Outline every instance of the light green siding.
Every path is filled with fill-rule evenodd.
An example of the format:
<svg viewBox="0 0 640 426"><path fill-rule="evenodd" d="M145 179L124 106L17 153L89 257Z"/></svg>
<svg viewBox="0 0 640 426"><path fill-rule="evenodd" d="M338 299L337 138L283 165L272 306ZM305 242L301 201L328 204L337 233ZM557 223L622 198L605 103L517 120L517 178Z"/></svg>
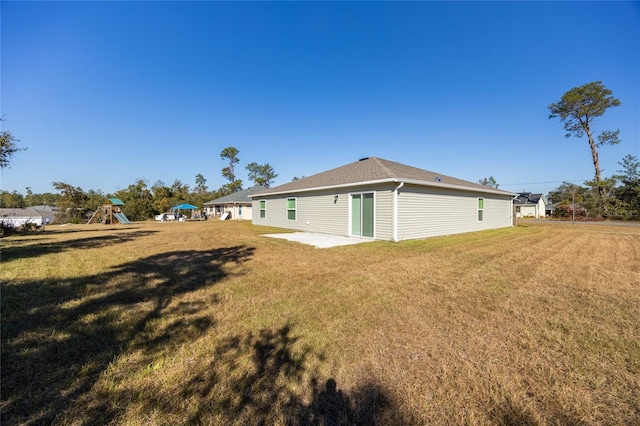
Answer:
<svg viewBox="0 0 640 426"><path fill-rule="evenodd" d="M349 235L351 218L350 195L356 193L374 193L373 207L375 220L370 229L376 239L392 239L391 212L391 185L384 188L361 186L338 191L318 191L295 194L296 204L296 220L288 220L288 204L287 200L293 197L289 195L261 197L253 201L254 206L252 220L254 224L305 231L341 235ZM259 218L260 200L265 200L266 218Z"/></svg>
<svg viewBox="0 0 640 426"><path fill-rule="evenodd" d="M505 196L432 188L426 188L415 186L407 185L399 191L398 201L398 240L413 239L498 228L511 226L511 197ZM478 221L479 202L478 198L482 198L483 221Z"/></svg>
<svg viewBox="0 0 640 426"><path fill-rule="evenodd" d="M261 197L253 200L253 224L263 225L303 231L342 235L354 235L352 227L353 213L352 195L358 194L373 193L374 222L372 231L374 240L394 240L394 189L400 184L394 183L375 186L356 186L348 189L305 192L287 195ZM511 226L511 197L507 195L498 195L406 184L398 191L397 202L397 240L404 240L498 228ZM288 207L293 205L290 200L295 197L296 220L288 220ZM478 221L478 198L482 198L483 221ZM266 217L260 218L260 199L265 201ZM362 209L363 200L359 204Z"/></svg>
<svg viewBox="0 0 640 426"><path fill-rule="evenodd" d="M349 211L347 194L331 191L320 191L311 193L295 194L295 208L296 216L295 220L289 219L291 202L291 195L261 197L266 201L266 218L260 218L258 214L253 214L253 223L257 225L264 225L304 231L343 235L347 235L349 221L347 216ZM259 209L253 208L254 213ZM258 203L257 199L252 203ZM337 200L334 195L338 195Z"/></svg>
<svg viewBox="0 0 640 426"><path fill-rule="evenodd" d="M375 195L375 238L382 240L392 240L393 236L392 195L394 186L392 184L377 188Z"/></svg>

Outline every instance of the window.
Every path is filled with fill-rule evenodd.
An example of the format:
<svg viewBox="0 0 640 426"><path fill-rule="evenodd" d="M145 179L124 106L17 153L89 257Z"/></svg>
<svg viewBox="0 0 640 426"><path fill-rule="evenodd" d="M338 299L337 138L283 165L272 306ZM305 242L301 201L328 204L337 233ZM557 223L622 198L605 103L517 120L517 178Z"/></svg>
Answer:
<svg viewBox="0 0 640 426"><path fill-rule="evenodd" d="M266 217L266 200L260 200L259 203L259 216L261 219L265 219Z"/></svg>
<svg viewBox="0 0 640 426"><path fill-rule="evenodd" d="M484 198L478 198L478 221L483 221L484 202Z"/></svg>
<svg viewBox="0 0 640 426"><path fill-rule="evenodd" d="M238 215L241 216L242 216L242 214L243 206L241 205L239 205L238 210Z"/></svg>
<svg viewBox="0 0 640 426"><path fill-rule="evenodd" d="M287 201L287 219L290 220L296 220L296 198L288 198Z"/></svg>

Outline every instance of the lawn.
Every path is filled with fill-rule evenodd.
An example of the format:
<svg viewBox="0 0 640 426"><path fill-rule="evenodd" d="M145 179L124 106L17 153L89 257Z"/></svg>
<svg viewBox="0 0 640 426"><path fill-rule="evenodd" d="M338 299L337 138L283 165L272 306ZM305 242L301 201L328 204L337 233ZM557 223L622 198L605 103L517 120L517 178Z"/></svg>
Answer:
<svg viewBox="0 0 640 426"><path fill-rule="evenodd" d="M178 223L140 223L129 226L77 225L47 227L46 231L1 239L2 325L2 424L291 424L448 424L561 425L639 424L640 414L640 226L526 223L513 228L397 243L379 241L358 245L321 249L259 235L279 231L242 222L209 221Z"/></svg>

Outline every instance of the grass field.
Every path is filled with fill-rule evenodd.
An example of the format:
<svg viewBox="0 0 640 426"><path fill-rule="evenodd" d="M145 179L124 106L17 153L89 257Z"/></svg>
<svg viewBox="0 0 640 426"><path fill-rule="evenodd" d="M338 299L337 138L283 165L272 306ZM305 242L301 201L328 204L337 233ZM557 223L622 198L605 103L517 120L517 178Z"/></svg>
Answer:
<svg viewBox="0 0 640 426"><path fill-rule="evenodd" d="M148 223L109 227L100 225L50 226L42 233L2 238L0 278L2 282L2 424L216 424L312 424L627 425L640 423L640 227L530 223L507 229L397 243L378 242L325 249L260 236L277 230L239 222Z"/></svg>

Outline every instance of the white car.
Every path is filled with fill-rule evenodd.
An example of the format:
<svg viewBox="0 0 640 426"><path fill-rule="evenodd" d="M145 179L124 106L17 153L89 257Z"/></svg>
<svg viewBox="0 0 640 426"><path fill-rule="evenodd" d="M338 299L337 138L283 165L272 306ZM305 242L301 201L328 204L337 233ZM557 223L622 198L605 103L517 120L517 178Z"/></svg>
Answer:
<svg viewBox="0 0 640 426"><path fill-rule="evenodd" d="M176 216L175 213L169 212L167 213L163 213L155 216L155 220L160 221L171 221L176 220ZM179 215L177 219L177 220L181 221L185 221L186 219L187 218L183 215Z"/></svg>

